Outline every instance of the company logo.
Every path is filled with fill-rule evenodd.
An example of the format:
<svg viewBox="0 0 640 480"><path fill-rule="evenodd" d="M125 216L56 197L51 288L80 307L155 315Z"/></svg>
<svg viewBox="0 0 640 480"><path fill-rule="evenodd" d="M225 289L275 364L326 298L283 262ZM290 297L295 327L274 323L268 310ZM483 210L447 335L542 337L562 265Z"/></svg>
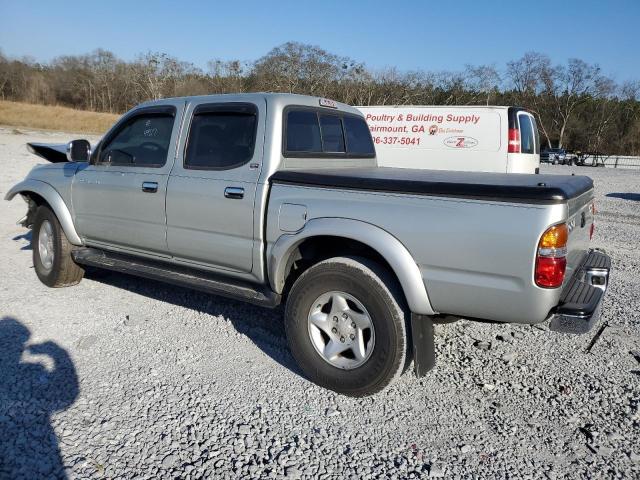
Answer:
<svg viewBox="0 0 640 480"><path fill-rule="evenodd" d="M452 136L446 138L443 143L448 147L453 148L472 148L478 146L478 141L474 138L466 136Z"/></svg>
<svg viewBox="0 0 640 480"><path fill-rule="evenodd" d="M438 130L438 125L434 125L436 124L429 126L429 135L436 135Z"/></svg>

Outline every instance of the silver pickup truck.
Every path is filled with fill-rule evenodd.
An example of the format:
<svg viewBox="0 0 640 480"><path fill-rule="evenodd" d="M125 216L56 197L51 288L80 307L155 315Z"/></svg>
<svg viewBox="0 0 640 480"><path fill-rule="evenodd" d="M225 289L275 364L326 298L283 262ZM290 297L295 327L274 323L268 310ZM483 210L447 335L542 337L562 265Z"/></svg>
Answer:
<svg viewBox="0 0 640 480"><path fill-rule="evenodd" d="M37 277L50 288L74 285L82 279L85 266L100 267L167 282L270 307L286 302L285 327L290 349L304 375L320 385L348 395L361 396L380 391L413 362L419 377L435 365L433 324L453 318L532 324L548 320L553 331L586 333L598 319L611 265L605 253L589 248L594 216L592 180L582 176L495 174L378 168L370 132L359 110L327 99L287 94L241 94L168 99L145 103L127 112L93 149L85 139L69 142L66 153L48 145L30 144L29 149L55 163L38 166L6 194L7 201L20 194L29 207L20 224L33 229L33 260Z"/></svg>

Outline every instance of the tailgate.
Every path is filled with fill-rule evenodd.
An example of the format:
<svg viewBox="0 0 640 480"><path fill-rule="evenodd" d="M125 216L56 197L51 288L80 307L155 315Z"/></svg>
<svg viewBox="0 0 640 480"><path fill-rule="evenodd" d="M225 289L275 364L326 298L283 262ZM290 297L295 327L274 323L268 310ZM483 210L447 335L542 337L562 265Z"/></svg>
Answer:
<svg viewBox="0 0 640 480"><path fill-rule="evenodd" d="M594 192L592 188L586 192L575 198L568 200L568 214L567 223L569 232L569 236L567 246L567 266L564 283L566 284L573 275L576 268L578 268L584 259L589 247L590 240L592 233L592 225L594 221L594 202L593 204Z"/></svg>

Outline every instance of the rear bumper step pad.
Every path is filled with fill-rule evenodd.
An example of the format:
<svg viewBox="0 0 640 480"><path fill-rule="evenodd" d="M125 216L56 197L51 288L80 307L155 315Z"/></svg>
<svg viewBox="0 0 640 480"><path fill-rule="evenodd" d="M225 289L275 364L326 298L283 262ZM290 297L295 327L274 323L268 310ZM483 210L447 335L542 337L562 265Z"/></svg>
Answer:
<svg viewBox="0 0 640 480"><path fill-rule="evenodd" d="M580 334L588 332L599 321L601 314L601 306L608 284L608 279L611 267L611 260L603 251L591 250L586 256L581 265L564 288L558 306L553 310L549 326L551 330L558 332Z"/></svg>

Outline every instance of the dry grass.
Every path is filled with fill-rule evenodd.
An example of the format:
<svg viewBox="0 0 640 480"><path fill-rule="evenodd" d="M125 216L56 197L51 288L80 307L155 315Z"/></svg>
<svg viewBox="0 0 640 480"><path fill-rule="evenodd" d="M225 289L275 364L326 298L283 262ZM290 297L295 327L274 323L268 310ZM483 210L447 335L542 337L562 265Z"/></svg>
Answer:
<svg viewBox="0 0 640 480"><path fill-rule="evenodd" d="M112 126L119 117L119 115L78 110L65 107L40 105L5 101L0 101L0 125L60 131L75 133L82 133L103 134Z"/></svg>

